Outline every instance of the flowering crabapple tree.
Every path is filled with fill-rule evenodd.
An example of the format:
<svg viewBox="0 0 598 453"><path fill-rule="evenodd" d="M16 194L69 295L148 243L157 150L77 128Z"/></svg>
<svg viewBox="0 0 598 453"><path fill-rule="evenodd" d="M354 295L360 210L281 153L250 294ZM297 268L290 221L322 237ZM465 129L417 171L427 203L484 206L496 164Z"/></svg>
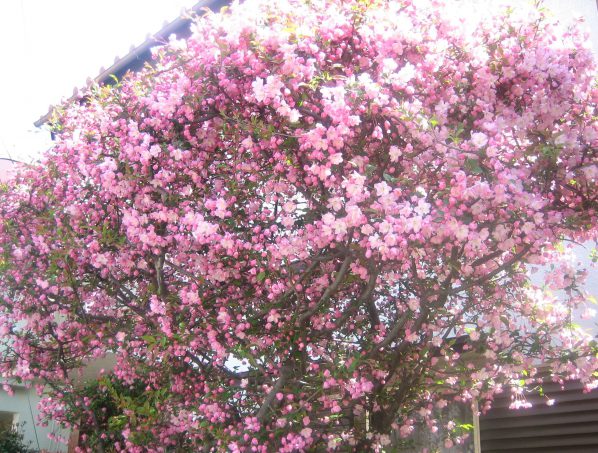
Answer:
<svg viewBox="0 0 598 453"><path fill-rule="evenodd" d="M417 428L446 431L445 445L463 442L463 435L438 410L455 402L488 408L495 394L520 384L535 386L546 380L579 379L591 389L598 366L595 341L570 319L575 310L587 311L588 298L580 287L584 271L573 264L566 244L596 240L598 139L596 70L582 31L553 24L542 9L505 10L480 23L459 19L441 1L286 0L274 2L252 1L197 19L186 42L173 40L154 52L153 64L113 86L90 89L85 103L65 106L55 117L57 140L39 165L27 166L3 192L0 204L2 374L6 378L39 383L42 414L68 426L88 425L92 433L79 439L84 451L378 451ZM98 417L98 401L77 382L78 370L93 361L112 356L116 365L95 383L111 403L110 416ZM530 278L529 265L550 266L542 284Z"/></svg>

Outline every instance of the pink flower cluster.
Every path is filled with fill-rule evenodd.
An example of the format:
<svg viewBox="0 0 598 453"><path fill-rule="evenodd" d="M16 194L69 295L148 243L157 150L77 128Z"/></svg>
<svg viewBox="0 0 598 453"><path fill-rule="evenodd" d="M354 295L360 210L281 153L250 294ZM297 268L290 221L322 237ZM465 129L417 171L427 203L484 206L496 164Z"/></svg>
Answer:
<svg viewBox="0 0 598 453"><path fill-rule="evenodd" d="M469 405L476 398L487 409L494 394L518 379L537 385L536 367L546 365L552 379L581 379L590 389L598 363L592 337L570 322L569 313L577 307L592 315L582 288L584 273L567 258L562 241L596 240L598 155L596 66L578 28L561 29L540 11L498 13L471 29L450 15L442 1L281 0L248 2L197 20L186 43L174 42L156 50L153 65L113 86L94 89L85 105L66 105L55 124L59 139L40 164L24 170L0 198L0 317L2 377L44 382L43 414L65 424L85 426L82 450L104 443L122 451L280 451L334 450L379 451L395 437L410 435L418 424L438 430L437 412L452 401ZM106 356L117 362L103 386L120 414L105 420L94 415L95 402L77 382L77 369ZM545 287L532 284L527 264L553 266Z"/></svg>

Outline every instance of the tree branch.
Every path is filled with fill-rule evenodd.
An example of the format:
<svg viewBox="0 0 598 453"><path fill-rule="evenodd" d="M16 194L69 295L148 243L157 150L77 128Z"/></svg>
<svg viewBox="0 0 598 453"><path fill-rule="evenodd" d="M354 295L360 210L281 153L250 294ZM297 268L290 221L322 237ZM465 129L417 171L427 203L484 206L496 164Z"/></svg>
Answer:
<svg viewBox="0 0 598 453"><path fill-rule="evenodd" d="M349 269L349 267L353 259L352 255L348 253L343 262L339 270L336 275L335 279L331 285L327 288L322 296L316 305L312 308L308 310L300 316L295 325L301 325L306 321L324 305L336 291L340 285L343 281Z"/></svg>
<svg viewBox="0 0 598 453"><path fill-rule="evenodd" d="M276 396L286 384L292 374L292 367L290 363L283 365L280 372L280 377L265 398L257 414L258 421L263 424L268 420L270 410L275 408L280 402L277 400Z"/></svg>

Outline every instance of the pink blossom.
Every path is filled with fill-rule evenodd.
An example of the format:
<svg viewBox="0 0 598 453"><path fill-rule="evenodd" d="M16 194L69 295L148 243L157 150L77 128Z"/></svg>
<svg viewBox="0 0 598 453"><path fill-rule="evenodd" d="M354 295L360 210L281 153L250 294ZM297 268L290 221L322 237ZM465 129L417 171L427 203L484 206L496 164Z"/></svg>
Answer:
<svg viewBox="0 0 598 453"><path fill-rule="evenodd" d="M571 324L571 314L595 315L582 289L589 269L573 257L568 245L593 241L597 236L596 66L578 27L558 27L541 11L518 4L509 15L487 6L484 23L461 19L442 0L393 2L257 0L233 3L229 9L195 18L187 39L173 39L154 49L150 64L110 87L89 89L83 102L68 103L55 111L56 142L39 163L25 166L3 186L0 201L0 332L6 347L0 349L0 375L38 386L42 416L59 424L93 426L89 411L110 399L119 412L108 425L102 412L99 432L81 429L80 450L92 451L99 435L112 450L133 453L165 451L184 442L188 451L293 452L384 448L396 433L406 438L419 429L437 433L448 448L459 449L465 440L454 417L437 415L450 404L470 405L475 398L485 413L499 394L513 388L513 407L527 407L526 391L546 383L578 379L588 391L597 385L598 362L592 337ZM116 362L98 377L96 396L76 379L83 363ZM375 422L369 431L358 428L368 412ZM551 270L531 276L531 266ZM410 394L395 405L397 393Z"/></svg>

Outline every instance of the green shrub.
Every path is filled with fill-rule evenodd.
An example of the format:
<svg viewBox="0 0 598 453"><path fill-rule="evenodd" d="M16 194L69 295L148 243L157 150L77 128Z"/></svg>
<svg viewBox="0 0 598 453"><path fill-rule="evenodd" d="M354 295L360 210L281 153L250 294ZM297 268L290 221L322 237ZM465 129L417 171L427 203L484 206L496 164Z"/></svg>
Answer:
<svg viewBox="0 0 598 453"><path fill-rule="evenodd" d="M30 448L31 441L26 444L22 430L23 423L19 426L0 430L0 452L5 453L35 453L37 450Z"/></svg>

